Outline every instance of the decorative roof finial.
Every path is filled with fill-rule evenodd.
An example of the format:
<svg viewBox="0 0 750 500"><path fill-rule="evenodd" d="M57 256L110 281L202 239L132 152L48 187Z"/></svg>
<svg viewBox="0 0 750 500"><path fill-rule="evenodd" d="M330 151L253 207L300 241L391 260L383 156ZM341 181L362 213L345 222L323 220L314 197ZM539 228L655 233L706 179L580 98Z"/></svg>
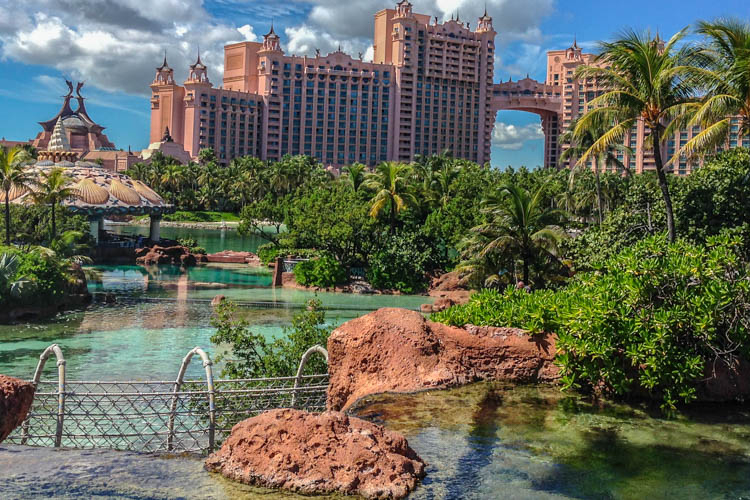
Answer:
<svg viewBox="0 0 750 500"><path fill-rule="evenodd" d="M71 149L65 130L62 117L59 117L52 132L48 145L47 150L52 151L71 151Z"/></svg>

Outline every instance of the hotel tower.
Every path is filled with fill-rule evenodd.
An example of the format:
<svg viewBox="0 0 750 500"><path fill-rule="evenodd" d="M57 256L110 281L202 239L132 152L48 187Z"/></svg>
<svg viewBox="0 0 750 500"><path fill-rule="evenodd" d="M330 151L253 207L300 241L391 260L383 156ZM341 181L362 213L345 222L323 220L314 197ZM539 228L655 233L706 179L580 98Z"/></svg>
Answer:
<svg viewBox="0 0 750 500"><path fill-rule="evenodd" d="M165 58L151 85L151 143L169 135L194 159L201 149L212 147L222 164L238 156L251 155L266 160L278 160L285 155L311 155L327 166L339 167L357 162L372 166L387 160L409 162L418 154L429 155L449 150L454 156L482 164L489 161L492 131L498 110L517 110L539 114L545 138L544 167L564 167L559 158L566 145L560 144L559 137L574 120L588 109L589 102L604 91L594 79L576 80L573 73L579 65L593 63L594 55L583 53L577 43L566 49L547 52L547 77L543 83L530 78L493 84L495 36L491 17L485 12L473 27L457 18L443 23L426 15L414 13L408 0L401 0L394 9L383 9L374 15L373 62L351 57L339 50L324 56L316 51L315 57L286 55L272 26L260 42L242 42L225 46L223 83L215 88L200 57L190 66L187 80L179 86ZM637 173L655 168L652 156L645 154L644 142L648 132L640 122L622 141L634 151L634 155L617 154L623 163ZM678 132L666 145L662 155L666 160L699 129ZM750 143L737 137L737 124L733 123L727 147ZM672 168L675 174L688 174L694 165L684 159Z"/></svg>
<svg viewBox="0 0 750 500"><path fill-rule="evenodd" d="M339 51L314 57L286 55L273 28L263 38L263 42L242 42L225 46L223 85L217 89L209 79L206 66L198 58L183 85L178 85L165 59L151 85L151 142L158 142L168 128L171 136L194 158L202 148L212 147L222 163L238 156L251 155L274 161L287 154L313 156L326 165L343 166L357 161L371 166L386 160L411 161L415 154L431 154L449 150L458 157L481 163L489 161L491 133L495 118L488 99L493 89L494 33L490 16L482 15L474 29L458 19L440 23L425 15L414 13L410 2L403 0L393 9L385 9L375 14L373 62L365 62Z"/></svg>

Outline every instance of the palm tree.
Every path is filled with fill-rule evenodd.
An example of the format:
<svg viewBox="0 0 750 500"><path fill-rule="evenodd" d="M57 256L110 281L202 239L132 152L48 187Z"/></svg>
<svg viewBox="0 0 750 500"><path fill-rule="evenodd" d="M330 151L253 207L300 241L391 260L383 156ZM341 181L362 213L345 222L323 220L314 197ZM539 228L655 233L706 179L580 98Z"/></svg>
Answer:
<svg viewBox="0 0 750 500"><path fill-rule="evenodd" d="M164 167L163 173L161 174L160 185L171 194L172 194L179 190L183 177L183 165L171 163Z"/></svg>
<svg viewBox="0 0 750 500"><path fill-rule="evenodd" d="M427 191L427 197L441 208L445 208L451 197L451 190L453 182L459 174L460 169L451 162L445 162L439 169L433 172L431 181Z"/></svg>
<svg viewBox="0 0 750 500"><path fill-rule="evenodd" d="M9 149L0 148L0 186L5 204L5 239L6 245L10 245L10 190L21 191L28 189L31 178L29 173L24 168L26 164L30 159L28 153L23 149L17 146Z"/></svg>
<svg viewBox="0 0 750 500"><path fill-rule="evenodd" d="M56 238L56 207L65 200L75 195L77 190L71 187L72 179L66 175L63 168L54 168L47 172L42 172L38 180L33 181L33 189L32 196L35 202L44 205L49 205L51 208L51 239Z"/></svg>
<svg viewBox="0 0 750 500"><path fill-rule="evenodd" d="M576 137L575 130L578 120L575 120L570 126L560 137L560 142L571 145L560 156L560 164L582 157L594 144L600 138L607 132L608 128L604 126L592 126L582 131L582 135ZM593 155L593 170L595 179L598 219L599 227L603 221L603 201L600 171L600 166L614 165L630 174L630 170L615 156L614 151L619 150L626 154L632 155L631 149L619 143L615 143L605 150ZM572 187L576 173L581 168L585 168L587 164L579 159L571 168L569 182Z"/></svg>
<svg viewBox="0 0 750 500"><path fill-rule="evenodd" d="M739 116L738 138L750 135L750 24L731 19L712 22L699 21L697 32L706 38L706 43L701 49L701 53L705 58L704 64L687 69L704 93L704 99L693 104L690 119L684 123L688 126L700 126L702 130L677 151L670 161L675 162L683 155L690 157L712 151L727 140L730 133L732 117Z"/></svg>
<svg viewBox="0 0 750 500"><path fill-rule="evenodd" d="M383 162L376 169L374 173L368 174L362 186L375 192L371 202L370 217L377 218L387 209L392 232L395 228L397 215L410 206L415 206L417 203L408 183L411 173L410 165L394 162Z"/></svg>
<svg viewBox="0 0 750 500"><path fill-rule="evenodd" d="M346 178L349 183L355 192L357 192L360 186L364 182L365 176L365 172L366 168L365 165L358 163L353 164L342 169L346 172Z"/></svg>
<svg viewBox="0 0 750 500"><path fill-rule="evenodd" d="M558 245L566 236L561 228L565 221L565 211L548 208L543 205L545 185L543 185L532 194L524 189L514 185L507 185L483 201L482 212L488 216L487 222L472 229L476 240L483 242L480 252L480 257L490 257L494 254L501 253L516 256L522 261L522 280L528 285L531 265L544 256L552 257L556 256Z"/></svg>
<svg viewBox="0 0 750 500"><path fill-rule="evenodd" d="M685 35L685 28L665 43L647 33L626 32L616 41L600 43L601 53L594 59L595 65L582 65L574 72L577 79L588 78L597 79L608 91L591 101L592 108L579 119L573 134L582 138L586 130L596 130L605 124L607 130L580 157L579 162L586 162L592 156L608 150L614 145L622 142L622 137L642 120L648 131L647 142L653 154L659 184L665 204L669 241L673 242L676 238L672 204L661 152L668 128L673 121L680 121L684 119L691 103L695 101L693 87L687 74L687 68L696 61L698 54L695 48L687 44L676 47Z"/></svg>

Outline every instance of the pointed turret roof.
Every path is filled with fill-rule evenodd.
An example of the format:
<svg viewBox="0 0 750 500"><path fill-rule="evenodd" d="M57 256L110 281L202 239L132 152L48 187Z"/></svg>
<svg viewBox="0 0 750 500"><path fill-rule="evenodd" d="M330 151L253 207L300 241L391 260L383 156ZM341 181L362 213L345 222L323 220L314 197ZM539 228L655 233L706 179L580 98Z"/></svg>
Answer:
<svg viewBox="0 0 750 500"><path fill-rule="evenodd" d="M57 120L48 144L47 150L52 151L72 151L66 135L62 117L59 117Z"/></svg>
<svg viewBox="0 0 750 500"><path fill-rule="evenodd" d="M164 52L164 57L163 62L161 66L156 68L159 71L161 71L165 69L171 69L168 65L167 61L166 50Z"/></svg>
<svg viewBox="0 0 750 500"><path fill-rule="evenodd" d="M189 67L192 69L200 68L202 69L206 69L206 67L202 62L200 56L200 49L198 49L198 53L196 62L192 65Z"/></svg>
<svg viewBox="0 0 750 500"><path fill-rule="evenodd" d="M278 37L274 30L274 27L273 20L271 24L270 31L263 37L268 37L273 36Z"/></svg>

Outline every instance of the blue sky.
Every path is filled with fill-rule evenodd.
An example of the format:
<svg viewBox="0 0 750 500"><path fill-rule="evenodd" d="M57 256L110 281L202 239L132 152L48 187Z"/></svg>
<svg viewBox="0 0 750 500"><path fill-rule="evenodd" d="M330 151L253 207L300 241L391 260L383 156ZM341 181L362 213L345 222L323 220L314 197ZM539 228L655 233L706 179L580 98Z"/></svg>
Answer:
<svg viewBox="0 0 750 500"><path fill-rule="evenodd" d="M253 0L165 0L147 2L139 0L0 0L0 137L16 141L32 138L41 130L37 122L49 119L57 113L66 89L63 78L87 81L84 90L90 115L104 127L110 139L120 148L142 149L147 145L149 132L149 83L165 49L178 80L184 80L188 66L194 59L199 46L213 83L220 84L223 45L230 42L259 39L273 21L287 52L299 54L333 51L340 43L348 53L368 52L372 35L372 14L381 8L395 6L395 0L311 0L276 2ZM498 34L495 80L528 76L543 80L546 50L567 48L575 36L584 49L594 49L597 40L609 38L624 28L651 29L668 36L697 20L731 16L750 20L749 0L724 0L716 2L645 0L611 2L544 0L487 0L487 8ZM492 165L535 166L541 163L543 147L537 115L519 112L500 112L497 117L492 150ZM415 11L446 19L456 12L474 26L485 4L472 0L412 0Z"/></svg>

